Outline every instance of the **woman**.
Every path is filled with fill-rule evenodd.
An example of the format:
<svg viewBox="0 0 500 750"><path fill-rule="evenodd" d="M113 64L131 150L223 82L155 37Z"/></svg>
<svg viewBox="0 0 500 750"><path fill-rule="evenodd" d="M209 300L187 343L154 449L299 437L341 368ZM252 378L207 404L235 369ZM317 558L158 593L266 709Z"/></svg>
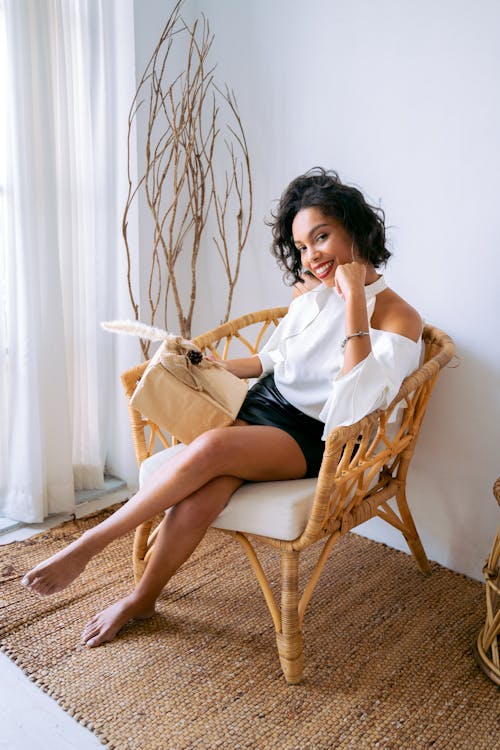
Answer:
<svg viewBox="0 0 500 750"><path fill-rule="evenodd" d="M335 425L352 423L374 409L390 404L405 376L419 366L422 322L417 312L386 285L377 268L391 257L385 246L383 214L369 206L359 191L343 184L335 173L316 169L294 180L284 193L272 222L273 252L292 282L301 284L303 272L317 279L319 285L294 299L287 314L259 355L227 361L224 366L240 378L261 377L249 392L233 427L210 430L168 459L131 500L110 517L24 576L23 585L45 596L62 590L81 573L90 559L113 540L161 512L170 509L162 522L145 574L133 592L96 615L83 630L82 641L92 647L112 639L127 621L153 616L157 598L168 581L195 548L237 488L245 481L272 481L315 476L319 471L326 433Z"/></svg>

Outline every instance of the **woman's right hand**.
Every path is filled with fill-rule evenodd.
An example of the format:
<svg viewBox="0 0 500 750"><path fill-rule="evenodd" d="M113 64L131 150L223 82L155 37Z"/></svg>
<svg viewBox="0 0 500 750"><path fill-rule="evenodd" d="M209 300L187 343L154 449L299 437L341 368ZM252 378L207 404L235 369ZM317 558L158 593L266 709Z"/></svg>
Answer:
<svg viewBox="0 0 500 750"><path fill-rule="evenodd" d="M262 373L262 367L260 359L257 355L243 358L226 360L219 359L210 353L205 356L208 360L215 362L232 374L239 378L244 379L259 377Z"/></svg>
<svg viewBox="0 0 500 750"><path fill-rule="evenodd" d="M336 268L334 281L336 289L341 296L345 300L356 294L364 298L364 288L366 281L367 268L365 264L354 260L353 262L342 264Z"/></svg>

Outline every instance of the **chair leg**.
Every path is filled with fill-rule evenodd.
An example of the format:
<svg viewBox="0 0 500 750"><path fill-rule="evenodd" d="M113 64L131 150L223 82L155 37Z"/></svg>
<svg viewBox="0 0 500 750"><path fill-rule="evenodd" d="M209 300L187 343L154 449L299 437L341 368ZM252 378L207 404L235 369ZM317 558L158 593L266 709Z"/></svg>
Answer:
<svg viewBox="0 0 500 750"><path fill-rule="evenodd" d="M431 575L431 569L430 564L422 544L406 499L405 484L402 482L396 496L397 503L401 518L405 528L403 534L421 572L427 575Z"/></svg>
<svg viewBox="0 0 500 750"><path fill-rule="evenodd" d="M281 550L281 632L276 633L278 651L282 668L286 681L290 684L295 684L301 681L303 672L303 652L302 633L300 628L298 608L299 602L298 582L299 552Z"/></svg>

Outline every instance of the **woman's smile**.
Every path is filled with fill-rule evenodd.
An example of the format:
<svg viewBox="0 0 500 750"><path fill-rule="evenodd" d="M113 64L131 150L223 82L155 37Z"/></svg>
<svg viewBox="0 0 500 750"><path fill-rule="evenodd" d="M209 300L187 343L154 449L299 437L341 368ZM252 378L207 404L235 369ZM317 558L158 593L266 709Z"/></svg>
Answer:
<svg viewBox="0 0 500 750"><path fill-rule="evenodd" d="M328 276L332 270L334 266L334 261L332 260L315 267L311 269L314 274L317 278L322 280Z"/></svg>

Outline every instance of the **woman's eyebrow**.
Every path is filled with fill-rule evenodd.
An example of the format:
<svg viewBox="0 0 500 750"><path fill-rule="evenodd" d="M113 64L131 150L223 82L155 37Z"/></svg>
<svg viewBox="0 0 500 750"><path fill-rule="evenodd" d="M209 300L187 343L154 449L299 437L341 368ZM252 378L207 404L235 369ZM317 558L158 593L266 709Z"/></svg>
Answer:
<svg viewBox="0 0 500 750"><path fill-rule="evenodd" d="M323 227L327 226L327 223L320 223L311 229L308 235L310 237L319 229Z"/></svg>
<svg viewBox="0 0 500 750"><path fill-rule="evenodd" d="M326 223L320 223L312 228L308 233L308 238L311 238L314 233L319 229L329 225ZM301 240L294 240L294 244L297 245L297 244L301 244Z"/></svg>

